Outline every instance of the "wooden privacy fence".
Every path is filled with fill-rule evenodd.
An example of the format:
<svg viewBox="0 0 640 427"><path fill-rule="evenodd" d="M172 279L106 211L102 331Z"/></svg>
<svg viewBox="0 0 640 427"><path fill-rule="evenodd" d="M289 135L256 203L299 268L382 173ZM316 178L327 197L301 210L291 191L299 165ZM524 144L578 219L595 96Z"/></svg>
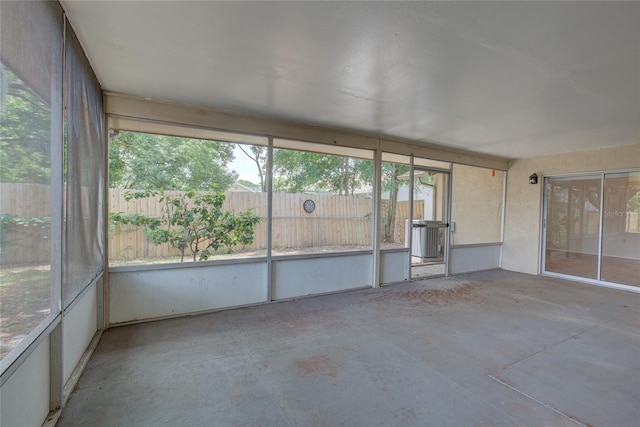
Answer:
<svg viewBox="0 0 640 427"><path fill-rule="evenodd" d="M317 195L273 193L273 246L275 250L300 249L315 247L346 248L370 247L372 238L372 199L353 196ZM49 185L0 183L0 263L4 265L50 264L50 218L51 214L50 197L51 189ZM178 251L168 245L155 246L142 229L129 226L109 224L109 255L112 260L132 260L140 258L166 258L178 256ZM233 248L237 251L263 251L267 245L267 193L228 192L223 208L238 213L250 209L262 219L255 229L254 242L251 246ZM110 189L109 194L109 212L138 213L150 216L160 216L162 205L156 198L125 200L125 189ZM405 223L408 216L408 202L397 202L395 225L395 241L402 244L405 233ZM309 214L304 211L303 204L308 198L315 202L315 210ZM414 215L421 218L424 208L422 200L414 203ZM389 214L388 201L383 199L381 209L383 223ZM176 195L180 192L168 193Z"/></svg>
<svg viewBox="0 0 640 427"><path fill-rule="evenodd" d="M317 247L342 248L370 247L372 240L372 199L353 196L321 195L274 193L272 205L273 213L273 224L272 243L274 250L292 250ZM109 254L111 260L118 261L175 257L179 255L178 250L167 245L155 246L142 229L117 224L110 226ZM234 252L248 252L265 250L267 246L267 193L228 192L222 208L237 214L249 209L261 219L255 230L253 244L234 248ZM110 189L110 212L137 213L152 217L160 217L162 213L162 206L157 197L125 201L125 189ZM408 202L398 202L396 213L396 235L403 241L408 210ZM316 209L310 213L305 212L303 205L306 200L313 200ZM414 213L421 216L424 209L423 201L415 201ZM383 219L388 215L388 203L382 203ZM169 192L166 194L176 196L181 192Z"/></svg>
<svg viewBox="0 0 640 427"><path fill-rule="evenodd" d="M51 227L50 186L43 184L30 184L0 183L0 265L22 265L49 264L51 257L51 247L50 243Z"/></svg>
<svg viewBox="0 0 640 427"><path fill-rule="evenodd" d="M404 244L406 229L406 222L409 217L409 201L401 201L396 203L396 208L394 226L394 232L392 238L386 241L385 243L393 243ZM413 218L424 218L424 200L415 200L413 207ZM389 209L390 205L388 200L383 199L381 202L381 223L386 224L388 216L390 215ZM383 240L385 238L384 233L384 226L383 224L381 231Z"/></svg>
<svg viewBox="0 0 640 427"><path fill-rule="evenodd" d="M272 244L275 249L297 249L322 246L369 246L371 242L371 218L372 206L371 199L346 196L273 193L273 225ZM112 260L130 260L140 258L165 258L179 255L178 250L167 245L155 246L142 229L117 224L110 227L109 253ZM234 248L234 251L263 251L267 245L267 193L237 192L228 192L222 209L239 214L249 209L261 219L255 230L253 244ZM137 213L152 217L160 217L162 213L162 206L157 197L125 201L125 190L110 189L110 212ZM303 210L303 203L309 199L315 202L315 210L309 214ZM169 192L168 195L178 195L180 192Z"/></svg>
<svg viewBox="0 0 640 427"><path fill-rule="evenodd" d="M273 212L273 231L272 240L274 249L293 249L326 246L367 246L371 245L372 204L370 199L346 196L275 193L272 200ZM303 205L306 200L313 200L316 209L310 213L304 212ZM232 199L235 194L230 193Z"/></svg>

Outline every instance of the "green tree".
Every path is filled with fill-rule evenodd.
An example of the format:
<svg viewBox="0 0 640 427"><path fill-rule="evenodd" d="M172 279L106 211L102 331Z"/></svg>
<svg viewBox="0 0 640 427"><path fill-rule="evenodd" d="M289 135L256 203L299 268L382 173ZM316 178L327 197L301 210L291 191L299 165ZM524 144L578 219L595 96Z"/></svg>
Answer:
<svg viewBox="0 0 640 427"><path fill-rule="evenodd" d="M409 172L410 166L397 163L392 163L382 162L382 171L381 188L382 192L389 192L389 199L386 208L382 213L384 224L382 242L395 242L395 236L396 210L399 191L401 187L409 184L409 180L400 180L399 177ZM359 165L359 171L362 178L369 185L373 185L373 166L372 162L364 162Z"/></svg>
<svg viewBox="0 0 640 427"><path fill-rule="evenodd" d="M341 195L349 195L362 185L373 185L373 161L356 159L340 156L282 149L274 150L273 169L274 191L285 191L293 193L312 189L334 191ZM399 190L404 185L408 185L408 180L400 180L399 177L409 171L409 165L382 162L382 192L389 192L389 201L384 217L383 242L395 242L396 209ZM243 149L244 153L255 162L261 178L261 184L266 173L266 147L253 146L250 153Z"/></svg>
<svg viewBox="0 0 640 427"><path fill-rule="evenodd" d="M150 134L121 131L111 138L109 146L109 183L111 188L120 188L146 190L172 190L225 191L237 180L237 174L226 169L233 158L233 145L219 142Z"/></svg>
<svg viewBox="0 0 640 427"><path fill-rule="evenodd" d="M403 174L409 171L409 166L396 163L383 163L382 168L382 176L383 191L389 191L389 198L387 215L384 224L383 242L395 242L395 237L396 211L398 196L401 185L406 185L409 181L400 181L399 177Z"/></svg>
<svg viewBox="0 0 640 427"><path fill-rule="evenodd" d="M183 262L188 248L194 261L207 259L216 251L225 247L230 254L235 245L247 245L253 243L255 225L259 224L260 218L252 214L250 209L242 213L238 214L223 210L224 194L220 193L200 193L193 191L184 192L177 195L170 195L153 191L144 191L140 192L127 192L125 196L126 200L141 199L159 196L159 202L163 204L162 214L159 219L140 214L125 215L121 213L110 213L113 223L143 227L155 245L168 244L177 249L181 256Z"/></svg>
<svg viewBox="0 0 640 427"><path fill-rule="evenodd" d="M44 184L50 182L51 170L50 159L51 119L49 106L12 72L0 63L0 84L6 87L6 92L0 94L0 182Z"/></svg>
<svg viewBox="0 0 640 427"><path fill-rule="evenodd" d="M630 197L627 203L627 211L630 212L640 212L640 191L638 191L632 196L634 197Z"/></svg>
<svg viewBox="0 0 640 427"><path fill-rule="evenodd" d="M340 156L282 149L275 149L273 157L273 171L274 191L283 191L293 193L309 190L324 191L331 191L341 195L351 194L364 183L360 175L362 163L372 164L370 161L356 159ZM267 148L260 146L252 146L248 149L239 146L246 156L256 164L262 191L266 191L267 159Z"/></svg>
<svg viewBox="0 0 640 427"><path fill-rule="evenodd" d="M283 191L294 193L312 189L331 191L341 195L353 194L354 190L360 187L364 182L361 176L362 162L371 163L370 161L355 159L347 157L316 153L279 149L274 151L273 167L274 183L274 190Z"/></svg>

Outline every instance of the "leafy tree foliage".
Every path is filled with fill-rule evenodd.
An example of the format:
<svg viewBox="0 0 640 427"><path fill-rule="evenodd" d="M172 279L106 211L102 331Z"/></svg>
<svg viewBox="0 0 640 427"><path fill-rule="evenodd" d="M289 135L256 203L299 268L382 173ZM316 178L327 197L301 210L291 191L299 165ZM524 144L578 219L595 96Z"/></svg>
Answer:
<svg viewBox="0 0 640 427"><path fill-rule="evenodd" d="M0 181L15 183L49 183L51 174L50 155L51 124L50 107L13 73L0 63L0 84L5 87L1 88L0 109Z"/></svg>
<svg viewBox="0 0 640 427"><path fill-rule="evenodd" d="M400 180L399 177L409 171L410 166L397 163L392 163L382 162L382 178L381 182L382 188L382 192L389 192L389 197L388 202L383 205L382 217L384 222L382 241L391 243L395 242L396 209L399 191L402 186L410 184L408 180ZM368 185L372 185L374 180L373 173L373 162L367 161L360 161L357 165L358 172L361 180Z"/></svg>
<svg viewBox="0 0 640 427"><path fill-rule="evenodd" d="M372 172L372 162L368 161L333 155L283 149L275 149L273 157L273 187L275 192L286 192L293 193L312 190L317 191L330 191L342 195L349 195L362 185L368 183L363 179L362 172L368 167ZM240 146L241 150L255 163L259 176L261 189L266 192L267 156L267 147L251 146L248 150Z"/></svg>
<svg viewBox="0 0 640 427"><path fill-rule="evenodd" d="M160 195L159 202L163 204L162 215L159 219L140 214L125 215L121 213L110 213L111 218L114 223L123 224L129 224L140 227L145 227L145 231L156 245L167 243L178 250L183 262L187 248L191 253L193 260L206 260L216 251L225 247L230 254L235 245L248 245L253 243L255 225L259 224L260 218L252 214L250 209L238 215L228 211L223 211L222 207L225 197L223 193L198 193L194 191L188 191L173 195L151 191L127 192L125 196L126 200L147 198Z"/></svg>
<svg viewBox="0 0 640 427"><path fill-rule="evenodd" d="M382 217L384 222L382 241L391 243L395 242L396 209L399 191L402 186L410 184L408 180L400 180L399 177L409 171L410 166L397 163L392 163L382 162L382 192L389 192L389 197L388 202L383 205ZM362 177L365 182L371 185L373 182L373 166L372 162L366 162L361 165L360 172Z"/></svg>
<svg viewBox="0 0 640 427"><path fill-rule="evenodd" d="M365 182L362 178L361 171L364 163L372 163L368 161L339 156L282 149L274 150L274 190L294 193L312 189L331 191L341 195L350 195Z"/></svg>
<svg viewBox="0 0 640 427"><path fill-rule="evenodd" d="M233 145L225 143L167 136L121 131L109 143L109 183L111 188L120 188L146 190L171 190L226 191L235 181L238 175L226 168L233 159Z"/></svg>
<svg viewBox="0 0 640 427"><path fill-rule="evenodd" d="M382 163L382 175L383 191L389 191L389 199L386 219L384 223L384 227L383 242L395 242L396 207L397 205L398 195L400 187L403 183L403 181L398 180L401 175L409 171L409 166L396 163ZM409 181L404 181L405 186Z"/></svg>
<svg viewBox="0 0 640 427"><path fill-rule="evenodd" d="M340 195L352 195L355 190L363 185L373 185L373 162L371 161L332 155L282 149L274 150L273 167L274 191L284 191L292 193L301 192L307 190L322 190L333 191ZM382 163L382 192L389 192L389 200L383 213L384 223L383 242L395 242L396 207L399 191L402 185L408 185L408 180L403 181L398 178L409 171L409 166L395 163ZM264 184L267 159L265 147L251 146L251 154L243 149L246 155L254 161L259 172L262 188L266 191Z"/></svg>
<svg viewBox="0 0 640 427"><path fill-rule="evenodd" d="M627 203L627 211L630 212L640 212L640 191L637 191L634 196L629 199Z"/></svg>

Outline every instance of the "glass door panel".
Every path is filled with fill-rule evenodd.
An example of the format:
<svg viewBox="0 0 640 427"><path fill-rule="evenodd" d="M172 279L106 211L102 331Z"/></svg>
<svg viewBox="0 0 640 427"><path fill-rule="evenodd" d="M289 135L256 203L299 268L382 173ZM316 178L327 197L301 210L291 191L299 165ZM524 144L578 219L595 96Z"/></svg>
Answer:
<svg viewBox="0 0 640 427"><path fill-rule="evenodd" d="M592 279L598 279L598 263L600 220L601 180L599 176L590 176L578 178L548 178L546 182L545 195L547 203L545 237L545 271Z"/></svg>
<svg viewBox="0 0 640 427"><path fill-rule="evenodd" d="M601 277L603 281L640 287L640 172L633 172L629 173L606 174L604 184L603 227Z"/></svg>

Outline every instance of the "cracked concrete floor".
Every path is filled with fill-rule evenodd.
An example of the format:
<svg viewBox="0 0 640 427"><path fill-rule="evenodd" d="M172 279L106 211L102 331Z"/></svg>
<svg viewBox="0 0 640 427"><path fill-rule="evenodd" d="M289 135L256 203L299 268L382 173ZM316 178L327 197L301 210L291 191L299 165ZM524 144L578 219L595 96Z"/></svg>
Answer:
<svg viewBox="0 0 640 427"><path fill-rule="evenodd" d="M630 426L635 426L640 418L640 294L504 271L492 271L330 295L116 328L106 331L62 414L59 426L412 426Z"/></svg>

